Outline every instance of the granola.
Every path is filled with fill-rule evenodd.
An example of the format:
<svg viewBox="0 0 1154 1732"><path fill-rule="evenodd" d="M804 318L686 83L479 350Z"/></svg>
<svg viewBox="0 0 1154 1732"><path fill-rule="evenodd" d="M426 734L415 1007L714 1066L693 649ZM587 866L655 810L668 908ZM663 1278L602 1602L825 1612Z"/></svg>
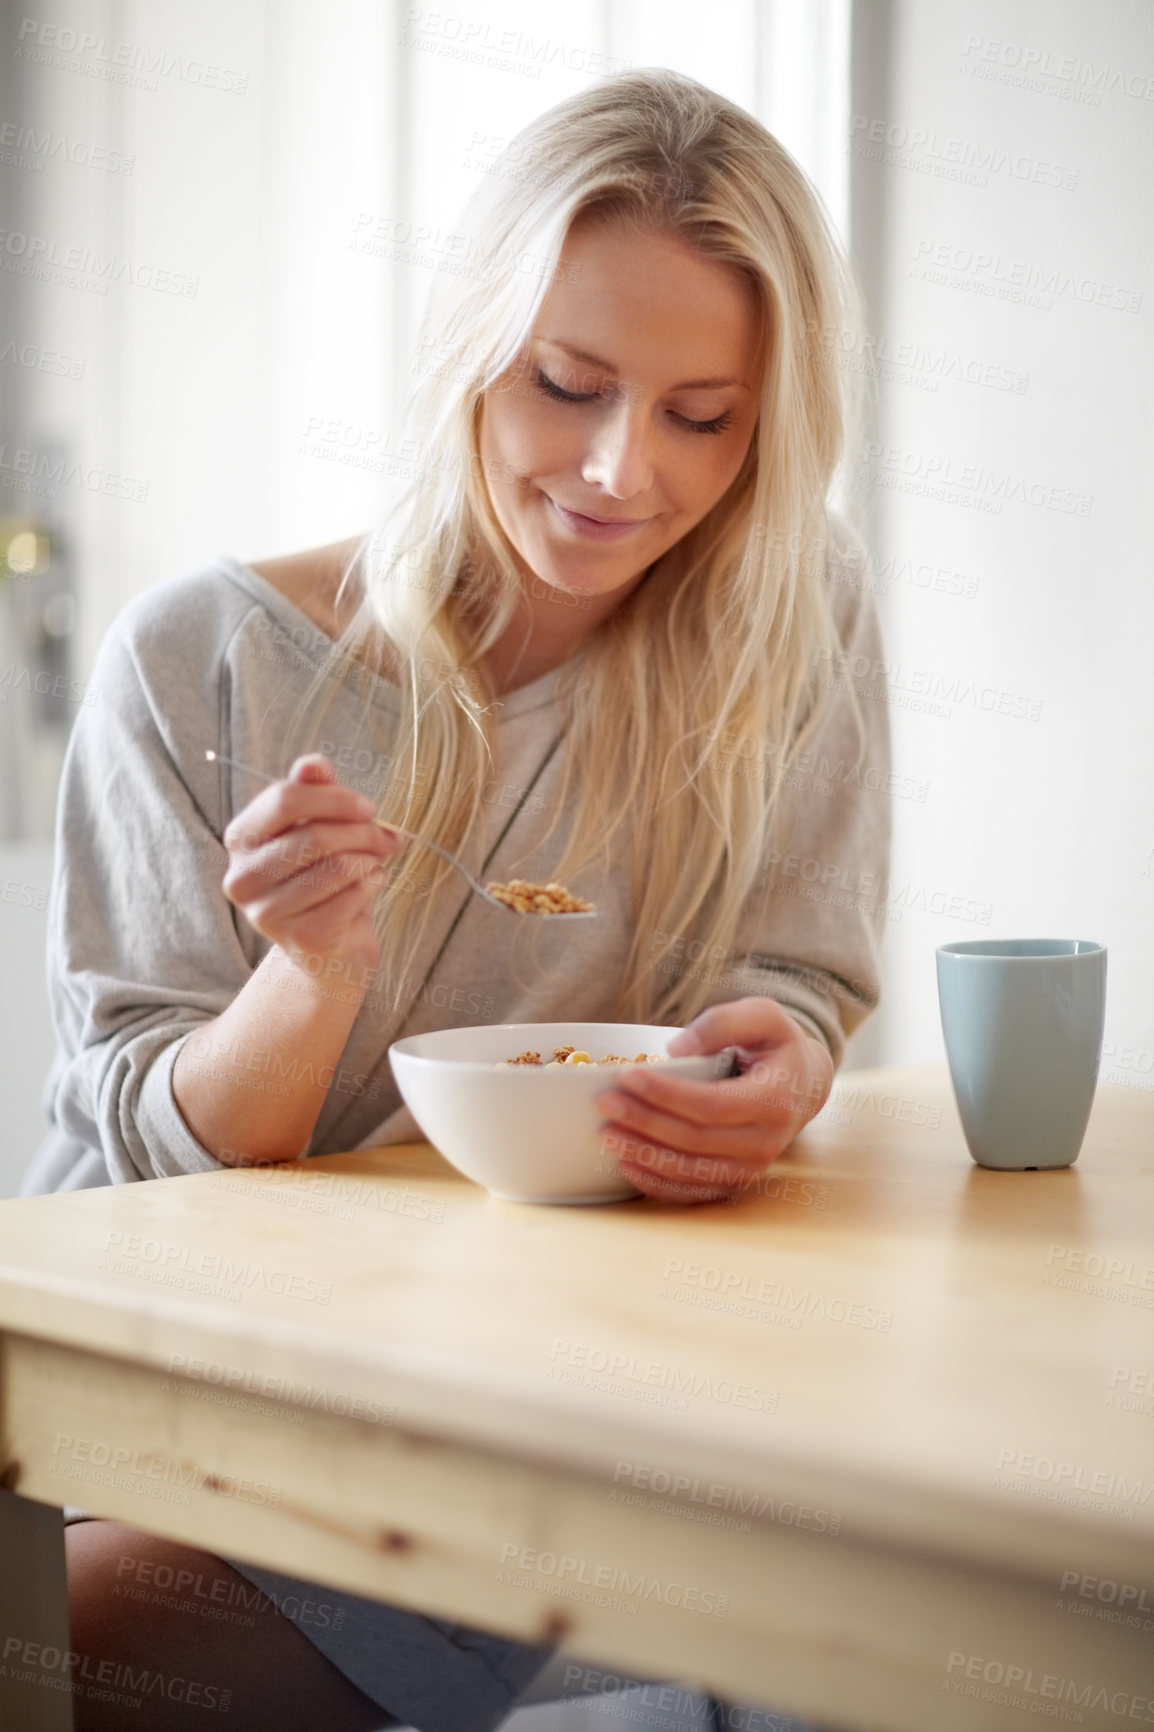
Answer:
<svg viewBox="0 0 1154 1732"><path fill-rule="evenodd" d="M497 1061L499 1066L530 1064L552 1068L562 1065L593 1064L668 1063L666 1055L641 1052L631 1060L621 1055L606 1055L595 1062L589 1053L577 1049L571 1045L559 1045L554 1048L552 1060L543 1061L539 1052L528 1049L510 1059Z"/></svg>
<svg viewBox="0 0 1154 1732"><path fill-rule="evenodd" d="M493 881L486 885L487 893L517 912L551 914L595 912L593 904L573 894L557 882L540 885L521 879L514 879L505 883Z"/></svg>

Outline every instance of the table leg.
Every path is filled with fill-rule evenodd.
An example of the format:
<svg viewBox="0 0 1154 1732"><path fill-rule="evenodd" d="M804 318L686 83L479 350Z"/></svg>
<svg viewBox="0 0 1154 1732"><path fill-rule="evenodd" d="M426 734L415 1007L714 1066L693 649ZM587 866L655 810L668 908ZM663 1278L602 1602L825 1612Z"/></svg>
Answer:
<svg viewBox="0 0 1154 1732"><path fill-rule="evenodd" d="M0 1732L72 1732L73 1721L68 1658L69 1630L62 1510L0 1490Z"/></svg>

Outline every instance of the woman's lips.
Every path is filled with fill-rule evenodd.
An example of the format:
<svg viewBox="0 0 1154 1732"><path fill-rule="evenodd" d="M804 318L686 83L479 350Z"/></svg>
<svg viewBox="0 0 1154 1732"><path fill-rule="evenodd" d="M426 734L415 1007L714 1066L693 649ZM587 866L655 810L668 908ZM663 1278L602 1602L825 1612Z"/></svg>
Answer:
<svg viewBox="0 0 1154 1732"><path fill-rule="evenodd" d="M606 521L575 512L561 505L550 496L546 495L565 527L575 534L583 538L601 541L616 541L624 538L648 522L650 518L643 518Z"/></svg>

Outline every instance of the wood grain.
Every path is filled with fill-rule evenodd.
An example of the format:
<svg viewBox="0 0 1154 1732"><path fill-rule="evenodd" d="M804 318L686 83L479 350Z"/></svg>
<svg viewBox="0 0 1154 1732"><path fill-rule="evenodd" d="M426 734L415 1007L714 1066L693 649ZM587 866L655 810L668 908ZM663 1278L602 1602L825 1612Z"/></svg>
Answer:
<svg viewBox="0 0 1154 1732"><path fill-rule="evenodd" d="M930 1067L843 1076L829 1108L742 1204L680 1211L647 1201L582 1211L497 1203L421 1144L0 1205L0 1328L7 1332L5 1462L22 1493L67 1501L279 1568L538 1640L560 1636L579 1652L852 1725L910 1729L1017 1724L1022 1709L998 1701L997 1667L1060 1680L1089 1726L1117 1720L1080 1693L1100 1675L1116 1696L1154 1685L1154 1095L1102 1087L1077 1165L1057 1173L986 1173L969 1161L943 1071ZM100 1479L103 1452L121 1453L120 1484Z"/></svg>

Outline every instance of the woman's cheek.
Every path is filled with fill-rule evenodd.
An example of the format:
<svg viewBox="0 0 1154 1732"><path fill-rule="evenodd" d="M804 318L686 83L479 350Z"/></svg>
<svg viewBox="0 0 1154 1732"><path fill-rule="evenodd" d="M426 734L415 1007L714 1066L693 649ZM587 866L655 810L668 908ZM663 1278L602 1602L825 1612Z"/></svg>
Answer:
<svg viewBox="0 0 1154 1732"><path fill-rule="evenodd" d="M510 442L510 458L519 475L525 478L548 477L566 469L580 450L580 441L575 435L576 429L566 431L547 410L530 409L526 413Z"/></svg>

